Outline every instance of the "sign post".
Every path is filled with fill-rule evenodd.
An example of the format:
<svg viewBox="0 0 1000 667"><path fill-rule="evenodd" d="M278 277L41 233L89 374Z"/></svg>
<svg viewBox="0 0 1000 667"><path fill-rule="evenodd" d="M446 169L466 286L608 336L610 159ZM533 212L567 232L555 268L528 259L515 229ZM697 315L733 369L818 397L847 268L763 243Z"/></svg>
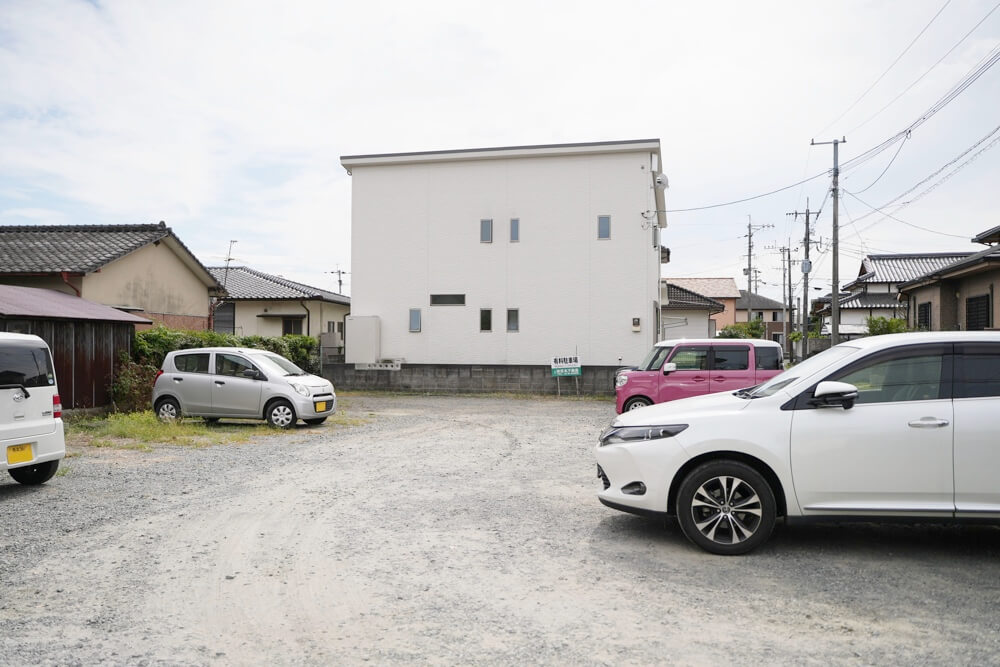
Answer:
<svg viewBox="0 0 1000 667"><path fill-rule="evenodd" d="M582 374L581 365L578 355L561 356L553 357L551 363L551 376L557 378L557 395L561 396L561 389L560 378L565 377L574 377L577 391L579 395L579 378Z"/></svg>

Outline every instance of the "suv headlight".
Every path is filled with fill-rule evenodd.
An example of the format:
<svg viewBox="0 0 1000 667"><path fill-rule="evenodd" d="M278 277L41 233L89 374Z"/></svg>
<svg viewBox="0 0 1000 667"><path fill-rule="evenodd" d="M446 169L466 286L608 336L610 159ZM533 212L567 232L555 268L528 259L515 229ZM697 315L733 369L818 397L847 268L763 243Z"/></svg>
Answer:
<svg viewBox="0 0 1000 667"><path fill-rule="evenodd" d="M616 376L615 381L615 388L620 387L624 385L628 382L629 377L627 374L621 373Z"/></svg>
<svg viewBox="0 0 1000 667"><path fill-rule="evenodd" d="M299 394L307 397L310 395L309 389L305 386L301 384L297 383L290 383L291 387Z"/></svg>
<svg viewBox="0 0 1000 667"><path fill-rule="evenodd" d="M602 433L599 439L600 446L661 439L672 437L688 428L688 424L675 424L671 425L637 426L611 426Z"/></svg>

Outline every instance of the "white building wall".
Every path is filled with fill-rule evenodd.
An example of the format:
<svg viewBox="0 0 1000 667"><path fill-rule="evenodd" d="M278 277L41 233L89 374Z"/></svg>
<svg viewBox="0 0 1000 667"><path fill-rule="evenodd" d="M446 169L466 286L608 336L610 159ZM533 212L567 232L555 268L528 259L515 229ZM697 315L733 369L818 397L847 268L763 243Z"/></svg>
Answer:
<svg viewBox="0 0 1000 667"><path fill-rule="evenodd" d="M686 310L670 309L663 312L660 340L679 338L707 338L714 337L715 333L707 311L694 309ZM641 359L625 360L629 364L637 364Z"/></svg>
<svg viewBox="0 0 1000 667"><path fill-rule="evenodd" d="M641 357L654 341L660 254L652 228L640 213L655 209L651 170L658 167L649 149L626 153L478 159L352 166L352 315L381 317L381 357L402 359L409 363L500 364L547 364L553 356L576 353L585 365L611 365ZM430 306L430 294L466 294L466 306ZM611 215L611 239L598 240L598 215ZM493 243L480 243L480 219L493 218ZM519 310L520 332L506 332L506 311L511 307ZM493 309L493 331L479 332L481 308ZM410 308L422 310L422 331L408 332ZM509 242L509 219L520 219L520 242ZM641 318L641 331L632 332L633 317Z"/></svg>

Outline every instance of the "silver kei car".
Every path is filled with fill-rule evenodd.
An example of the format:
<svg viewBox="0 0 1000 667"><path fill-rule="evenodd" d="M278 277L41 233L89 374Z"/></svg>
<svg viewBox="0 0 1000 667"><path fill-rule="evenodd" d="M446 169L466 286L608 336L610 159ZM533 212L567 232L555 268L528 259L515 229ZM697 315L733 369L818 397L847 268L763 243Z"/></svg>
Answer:
<svg viewBox="0 0 1000 667"><path fill-rule="evenodd" d="M185 416L202 417L211 422L224 418L266 419L273 427L291 428L299 418L309 425L318 425L336 410L336 397L333 385L329 381L306 372L282 356L266 350L225 347L176 350L168 353L154 382L152 398L153 409L162 421L172 421Z"/></svg>

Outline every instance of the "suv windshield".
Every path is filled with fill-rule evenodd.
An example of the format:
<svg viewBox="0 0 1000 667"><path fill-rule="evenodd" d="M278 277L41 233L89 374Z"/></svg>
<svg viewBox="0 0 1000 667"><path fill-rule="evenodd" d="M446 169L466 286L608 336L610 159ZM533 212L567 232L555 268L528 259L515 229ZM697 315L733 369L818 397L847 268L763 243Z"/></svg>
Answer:
<svg viewBox="0 0 1000 667"><path fill-rule="evenodd" d="M286 376L300 376L307 375L307 373L288 360L279 355L267 353L269 354L253 355L254 360L267 367L274 372L278 372Z"/></svg>
<svg viewBox="0 0 1000 667"><path fill-rule="evenodd" d="M673 348L673 346L654 346L637 367L638 370L648 371L659 370L662 366L665 360Z"/></svg>
<svg viewBox="0 0 1000 667"><path fill-rule="evenodd" d="M53 385L55 381L50 358L48 352L45 348L31 346L5 345L0 350L0 386L9 385L21 385L25 387L36 387Z"/></svg>

